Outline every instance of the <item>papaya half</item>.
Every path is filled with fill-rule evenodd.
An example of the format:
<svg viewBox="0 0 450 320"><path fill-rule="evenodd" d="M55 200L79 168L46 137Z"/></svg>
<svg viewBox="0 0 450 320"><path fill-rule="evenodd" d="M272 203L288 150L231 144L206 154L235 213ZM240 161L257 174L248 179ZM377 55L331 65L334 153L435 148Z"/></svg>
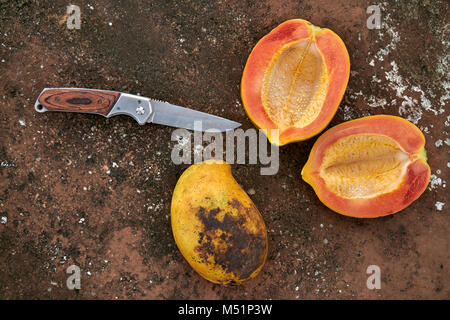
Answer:
<svg viewBox="0 0 450 320"><path fill-rule="evenodd" d="M232 175L230 165L223 161L210 160L190 166L181 176L174 189L171 206L171 222L174 239L181 253L194 270L206 279L214 283L229 285L238 285L256 276L262 268L266 260L268 251L268 240L266 226L260 213L250 198L235 180Z"/></svg>
<svg viewBox="0 0 450 320"><path fill-rule="evenodd" d="M376 115L362 118L346 122L331 128L318 138L311 151L309 158L302 171L302 178L312 186L321 202L336 212L344 215L361 218L371 218L389 215L404 209L419 197L427 187L430 177L430 168L427 162L424 135L414 124L400 117L385 115Z"/></svg>
<svg viewBox="0 0 450 320"><path fill-rule="evenodd" d="M281 146L289 143L307 139L321 132L332 119L342 99L348 83L350 71L350 61L348 52L344 43L339 36L329 29L316 27L306 20L298 19L285 21L260 40L253 49L248 59L242 76L241 87L241 96L244 107L249 117L258 128L266 130L266 134L270 142ZM270 129L279 129L279 142L272 137Z"/></svg>

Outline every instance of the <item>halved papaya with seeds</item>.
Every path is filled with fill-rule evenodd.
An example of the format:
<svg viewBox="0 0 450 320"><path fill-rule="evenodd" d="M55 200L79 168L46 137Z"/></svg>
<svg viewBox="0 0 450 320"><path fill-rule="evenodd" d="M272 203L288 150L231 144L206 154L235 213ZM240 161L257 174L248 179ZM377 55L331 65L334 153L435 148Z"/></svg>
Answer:
<svg viewBox="0 0 450 320"><path fill-rule="evenodd" d="M404 209L419 197L427 187L430 177L430 168L426 162L425 139L422 133L414 124L400 117L384 115L378 115L361 118L343 123L332 128L321 135L312 148L309 158L302 171L303 180L310 184L321 201L332 210L344 215L362 218L371 218L389 215Z"/></svg>
<svg viewBox="0 0 450 320"><path fill-rule="evenodd" d="M341 101L348 83L350 68L349 56L345 45L338 35L329 29L317 27L305 20L299 19L286 21L277 27L259 41L252 51L247 61L243 74L241 84L241 95L244 107L249 117L258 128L265 129L270 142L281 146L293 142L307 139L321 132L332 119ZM279 129L279 141L270 135L270 129Z"/></svg>

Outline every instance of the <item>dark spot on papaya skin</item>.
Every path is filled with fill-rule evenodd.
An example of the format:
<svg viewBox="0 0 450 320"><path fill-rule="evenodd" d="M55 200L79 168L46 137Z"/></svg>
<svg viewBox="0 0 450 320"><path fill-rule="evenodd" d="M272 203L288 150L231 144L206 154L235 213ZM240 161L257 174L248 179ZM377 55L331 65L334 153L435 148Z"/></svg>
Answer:
<svg viewBox="0 0 450 320"><path fill-rule="evenodd" d="M222 222L217 217L218 213L223 210L219 208L208 210L202 207L199 208L196 214L198 218L202 223L204 228L199 234L199 244L195 249L203 263L208 263L208 258L212 256L218 265L227 272L235 274L239 279L248 279L254 271L261 266L264 261L266 250L266 234L261 230L265 230L262 224L258 229L262 232L254 233L250 232L245 226L246 218L251 218L250 208L243 206L237 199L233 199L229 204L240 211L238 217L225 213ZM216 247L215 243L222 243L226 243L225 249L221 246L220 248ZM229 285L237 284L233 281L226 281Z"/></svg>
<svg viewBox="0 0 450 320"><path fill-rule="evenodd" d="M219 212L221 211L220 208L215 208L217 209L210 210L209 215L212 215L210 216L216 217Z"/></svg>
<svg viewBox="0 0 450 320"><path fill-rule="evenodd" d="M230 206L238 210L243 208L243 207L242 203L238 200L237 199L233 199L233 200L228 202Z"/></svg>
<svg viewBox="0 0 450 320"><path fill-rule="evenodd" d="M199 233L199 238L198 243L201 244L203 240L204 236L204 233L202 232Z"/></svg>

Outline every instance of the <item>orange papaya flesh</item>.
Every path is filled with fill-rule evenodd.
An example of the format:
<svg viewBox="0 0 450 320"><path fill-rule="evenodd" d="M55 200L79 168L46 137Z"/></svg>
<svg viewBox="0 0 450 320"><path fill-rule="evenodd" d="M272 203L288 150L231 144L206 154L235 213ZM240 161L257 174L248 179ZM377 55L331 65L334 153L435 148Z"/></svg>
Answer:
<svg viewBox="0 0 450 320"><path fill-rule="evenodd" d="M270 142L281 146L293 142L307 139L321 132L327 125L335 114L344 94L348 82L350 71L350 64L349 55L343 41L332 30L317 27L305 20L299 19L293 19L282 23L259 41L251 52L244 69L241 84L241 96L244 107L249 117L258 128L265 129ZM270 129L279 129L279 139L277 142L271 135Z"/></svg>
<svg viewBox="0 0 450 320"><path fill-rule="evenodd" d="M427 162L425 147L425 139L421 131L413 124L403 118L385 115L378 115L345 122L330 129L320 136L312 148L309 158L302 171L302 178L311 185L321 202L337 213L358 218L371 218L389 215L397 212L405 208L418 198L425 190L430 179L430 168Z"/></svg>

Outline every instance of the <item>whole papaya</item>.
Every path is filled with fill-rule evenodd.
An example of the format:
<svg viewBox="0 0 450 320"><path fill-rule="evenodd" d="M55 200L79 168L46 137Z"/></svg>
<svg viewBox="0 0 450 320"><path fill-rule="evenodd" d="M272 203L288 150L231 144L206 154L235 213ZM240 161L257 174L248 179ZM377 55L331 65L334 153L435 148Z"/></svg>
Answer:
<svg viewBox="0 0 450 320"><path fill-rule="evenodd" d="M266 226L260 213L250 198L233 178L230 165L222 161L209 160L204 162L190 166L180 177L173 192L171 207L171 219L172 229L175 241L183 256L196 272L206 279L214 283L229 285L240 284L256 276L262 268L267 258L268 246L268 240Z"/></svg>

